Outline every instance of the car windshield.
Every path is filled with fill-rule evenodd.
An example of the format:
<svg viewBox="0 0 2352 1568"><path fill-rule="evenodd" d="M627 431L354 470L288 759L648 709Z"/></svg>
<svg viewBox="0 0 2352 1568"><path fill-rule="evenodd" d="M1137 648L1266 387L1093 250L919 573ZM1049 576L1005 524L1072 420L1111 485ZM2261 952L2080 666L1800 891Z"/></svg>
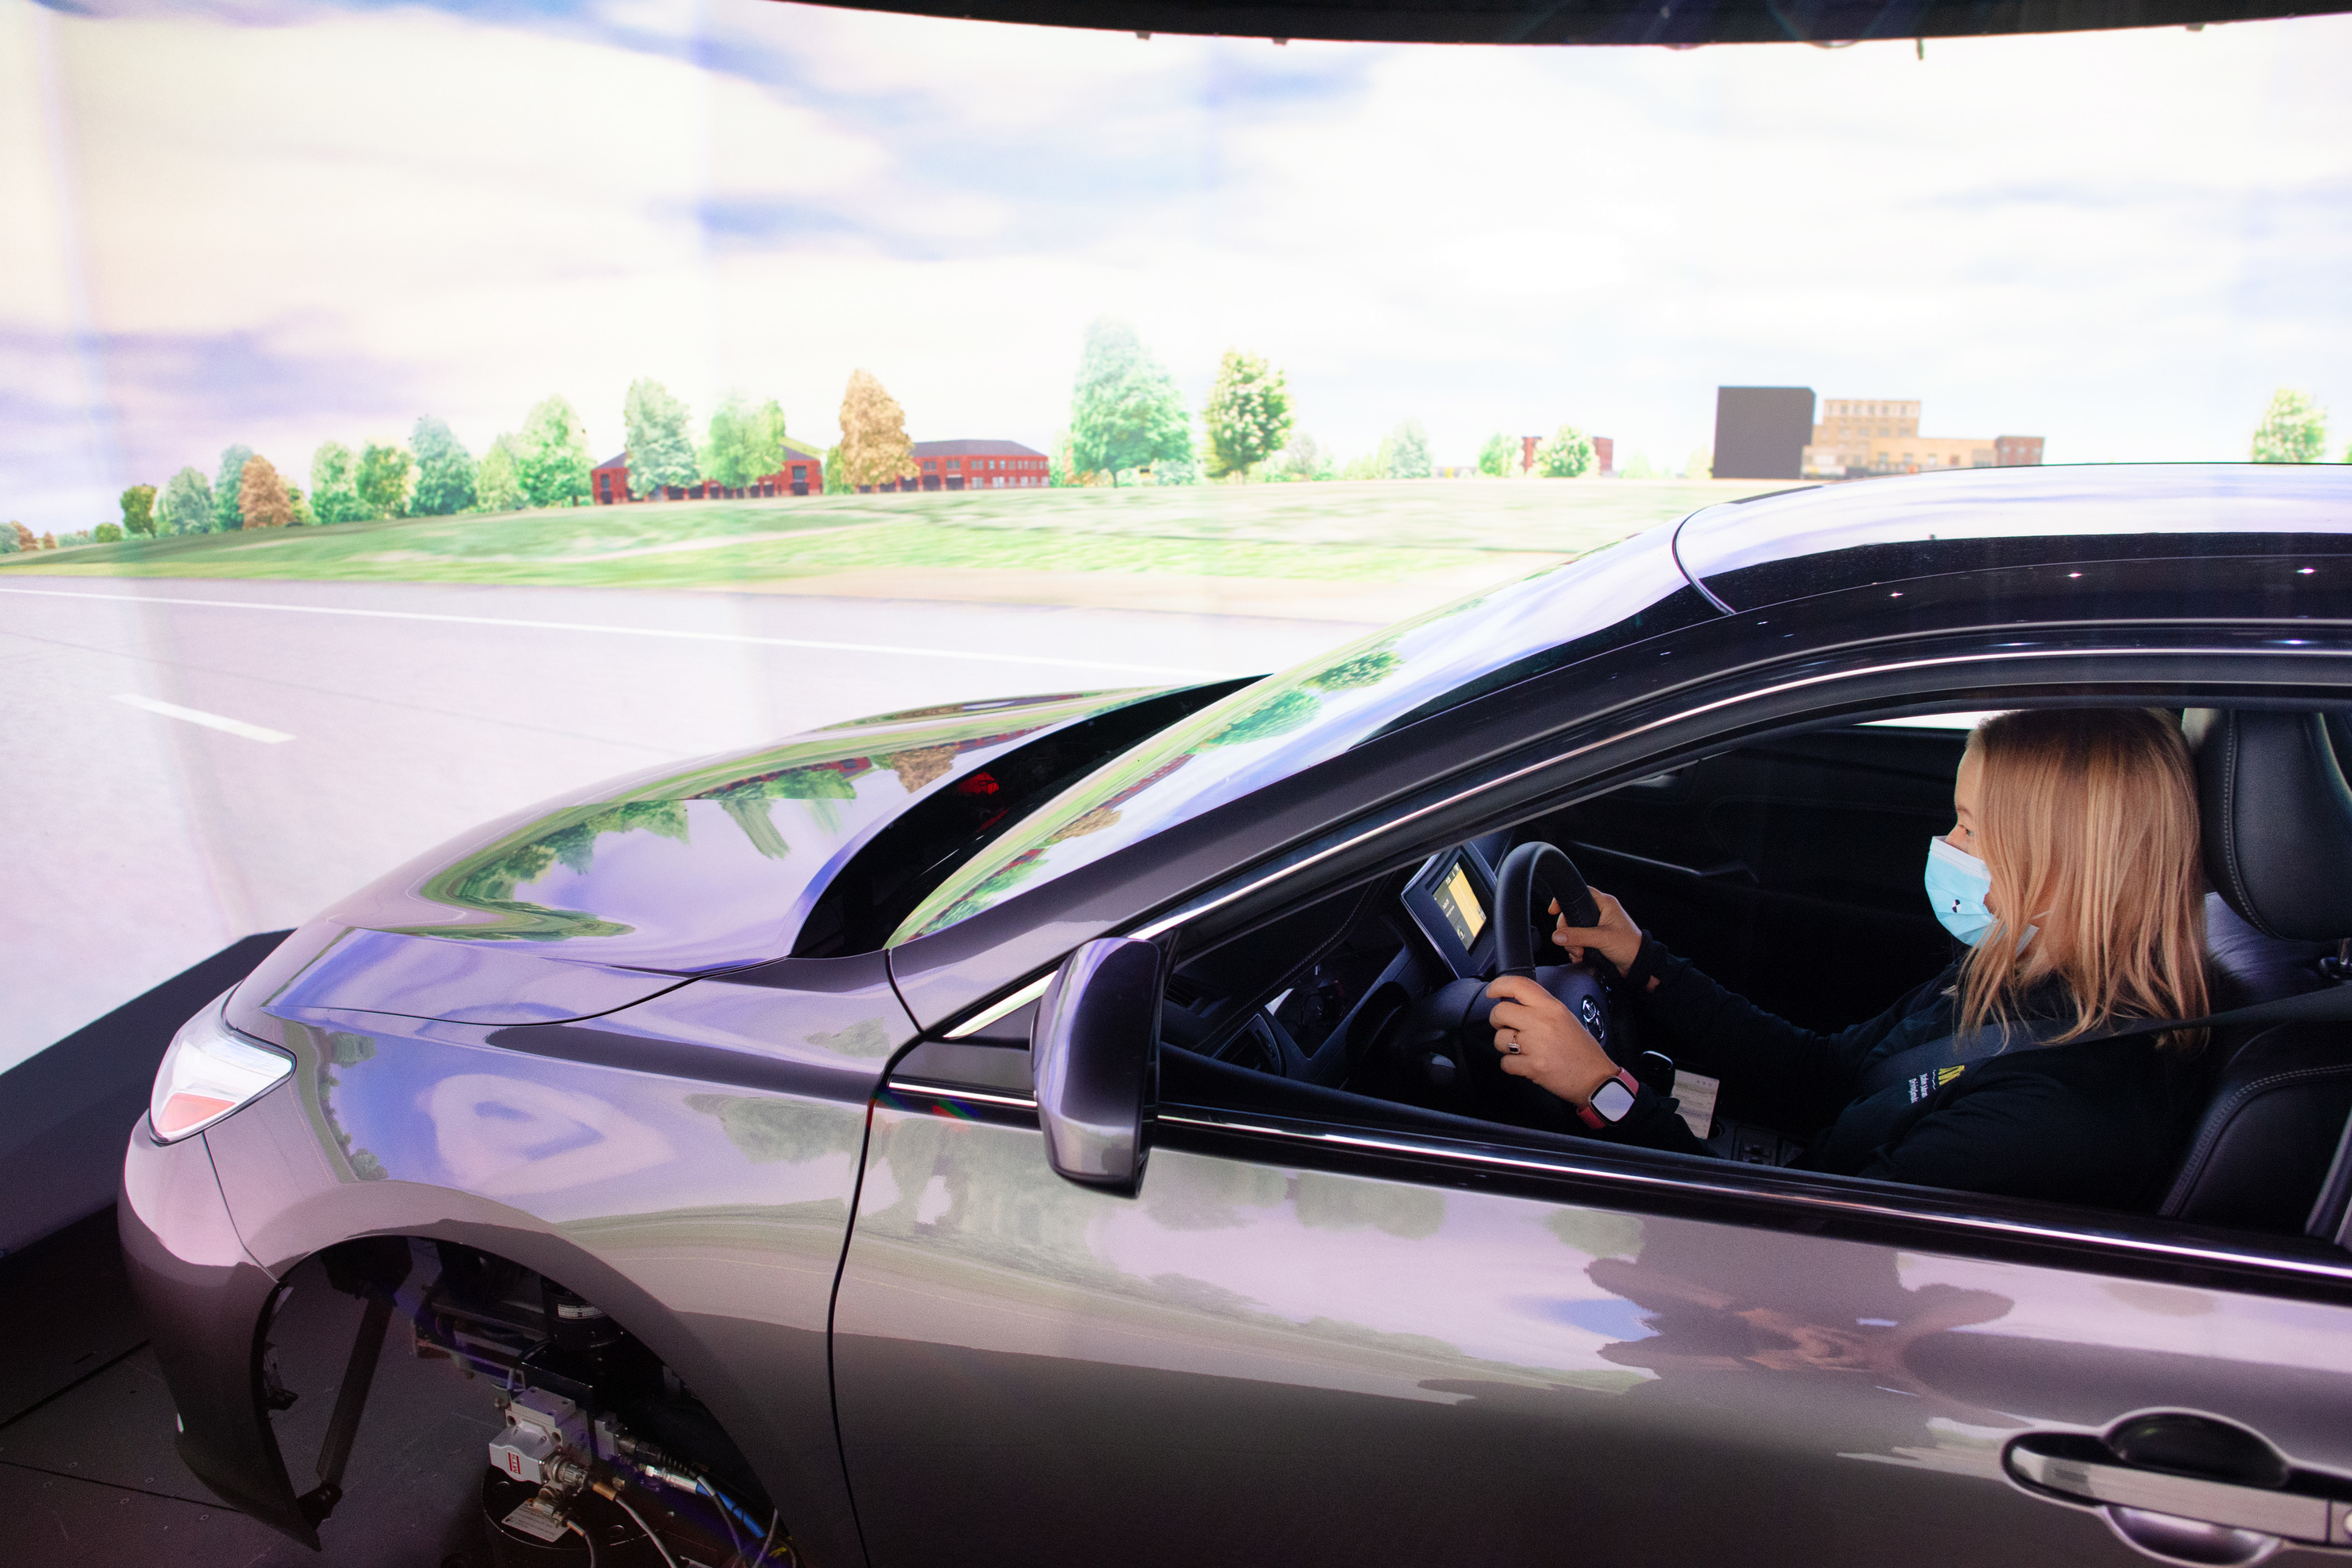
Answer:
<svg viewBox="0 0 2352 1568"><path fill-rule="evenodd" d="M1580 639L1642 624L1664 600L1689 589L1670 548L1671 530L1657 529L1440 608L1239 690L1099 768L937 888L898 928L892 945L944 929L1021 891L1330 757L1447 696Z"/></svg>

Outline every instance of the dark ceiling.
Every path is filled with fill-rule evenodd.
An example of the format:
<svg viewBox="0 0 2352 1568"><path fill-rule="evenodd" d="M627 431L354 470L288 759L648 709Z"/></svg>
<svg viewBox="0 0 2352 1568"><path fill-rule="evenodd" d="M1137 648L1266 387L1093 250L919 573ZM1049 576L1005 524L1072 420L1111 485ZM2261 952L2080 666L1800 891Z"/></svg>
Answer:
<svg viewBox="0 0 2352 1568"><path fill-rule="evenodd" d="M1134 32L1309 39L1512 45L1664 45L1801 42L1825 45L1864 39L1902 39L2200 25L2338 12L2352 4L2294 4L2289 0L1925 0L1874 5L1843 0L1564 0L1556 4L1510 4L1489 0L1392 0L1384 4L1342 4L1297 0L1248 4L1200 0L895 0L887 4L821 0L861 9L982 20Z"/></svg>

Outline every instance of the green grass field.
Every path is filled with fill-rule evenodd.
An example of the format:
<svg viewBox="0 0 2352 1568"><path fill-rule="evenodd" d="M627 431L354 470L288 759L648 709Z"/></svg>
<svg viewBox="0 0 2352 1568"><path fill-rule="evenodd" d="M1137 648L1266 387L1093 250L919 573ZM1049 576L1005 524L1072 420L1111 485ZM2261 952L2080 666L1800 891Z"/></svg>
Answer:
<svg viewBox="0 0 2352 1568"><path fill-rule="evenodd" d="M1375 482L824 497L795 500L661 503L450 518L407 519L272 531L174 537L0 557L0 573L245 579L388 580L608 587L717 588L876 569L969 568L1391 583L1474 565L1490 554L1577 554L1706 505L1774 487L1748 482L1584 480Z"/></svg>

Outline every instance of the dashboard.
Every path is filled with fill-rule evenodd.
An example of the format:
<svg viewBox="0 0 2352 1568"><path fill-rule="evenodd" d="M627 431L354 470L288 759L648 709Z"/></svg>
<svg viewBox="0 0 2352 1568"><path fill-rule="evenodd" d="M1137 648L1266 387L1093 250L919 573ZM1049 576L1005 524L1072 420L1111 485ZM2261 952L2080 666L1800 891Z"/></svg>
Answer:
<svg viewBox="0 0 2352 1568"><path fill-rule="evenodd" d="M1373 1039L1416 1000L1456 980L1479 977L1492 967L1496 935L1496 867L1509 847L1507 835L1498 833L1442 850L1404 876L1319 905L1180 964L1169 989L1163 1022L1168 1039L1182 1047L1293 1079L1339 1085L1352 1079Z"/></svg>

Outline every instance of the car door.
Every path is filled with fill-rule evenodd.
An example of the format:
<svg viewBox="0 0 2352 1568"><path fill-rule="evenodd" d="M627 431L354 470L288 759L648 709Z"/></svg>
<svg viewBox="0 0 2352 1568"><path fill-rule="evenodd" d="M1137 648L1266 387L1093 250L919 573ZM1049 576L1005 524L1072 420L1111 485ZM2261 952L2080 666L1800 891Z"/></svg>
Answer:
<svg viewBox="0 0 2352 1568"><path fill-rule="evenodd" d="M875 1117L865 1188L835 1311L835 1371L843 1446L874 1563L1030 1563L1078 1553L1139 1563L1357 1563L1369 1561L2121 1563L2138 1560L2101 1512L2030 1493L2004 1470L2003 1447L2020 1436L2096 1433L2147 1411L2202 1412L2256 1432L2301 1466L2352 1475L2352 1310L2341 1292L2351 1269L2295 1247L2278 1263L2211 1244L2203 1270L2161 1263L2168 1241L2080 1238L2069 1249L2001 1246L2020 1221L1925 1195L1907 1205L1833 1179L1740 1171L1735 1194L1698 1169L1657 1170L1601 1149L1583 1160L1162 1105L1140 1194L1111 1196L1057 1177L1012 1095L901 1082Z"/></svg>
<svg viewBox="0 0 2352 1568"><path fill-rule="evenodd" d="M2155 1540L2176 1560L2252 1561L2264 1539L2199 1529L2246 1503L2150 1470L2116 1479L2082 1446L2138 1415L2206 1421L2352 1497L2352 1257L2307 1237L2245 1238L2183 1225L1477 1130L1399 1127L1377 1101L1163 1099L1135 1196L1075 1185L1048 1167L1015 1010L1039 964L1102 931L1170 928L1162 909L1233 910L1296 875L1296 904L1726 748L1867 716L2108 689L2142 702L2214 684L2292 695L2339 679L2332 652L2184 621L2169 576L2126 630L2058 618L2032 634L1938 621L2025 603L1958 578L1917 592L1870 584L1774 619L1781 662L1751 661L1764 620L1713 623L1528 679L1262 792L1264 818L1292 807L1286 789L1360 787L1360 816L1256 848L1267 870L1234 869L1207 818L1159 864L1108 859L923 940L945 956L893 957L893 982L933 1041L898 1063L876 1109L833 1321L835 1390L844 1455L874 1563L1031 1563L1074 1552L1126 1562L1587 1561L1596 1563L2137 1563ZM1903 636L1863 642L1848 629L1862 596L1903 604ZM1715 824L1769 848L1770 816ZM1214 864L1235 881L1178 881L1174 867ZM1753 793L1772 803L1813 797L1780 783Z"/></svg>
<svg viewBox="0 0 2352 1568"><path fill-rule="evenodd" d="M1374 1101L1286 1084L1287 1100L1164 1097L1150 1127L1152 1153L1133 1197L1075 1184L1048 1167L1024 1050L966 1042L929 1044L898 1063L877 1108L834 1317L834 1377L844 1455L874 1563L1030 1563L1076 1552L1128 1562L1311 1563L1402 1560L1658 1563L1939 1562L1984 1564L2253 1561L2270 1538L2198 1523L2240 1518L2248 1497L2199 1491L2215 1481L2096 1462L2091 1440L2127 1425L2236 1433L2300 1470L2284 1497L2327 1535L2343 1525L2293 1489L2352 1490L2352 1257L2307 1237L2252 1238L2166 1222L1473 1130L1402 1127Z"/></svg>

